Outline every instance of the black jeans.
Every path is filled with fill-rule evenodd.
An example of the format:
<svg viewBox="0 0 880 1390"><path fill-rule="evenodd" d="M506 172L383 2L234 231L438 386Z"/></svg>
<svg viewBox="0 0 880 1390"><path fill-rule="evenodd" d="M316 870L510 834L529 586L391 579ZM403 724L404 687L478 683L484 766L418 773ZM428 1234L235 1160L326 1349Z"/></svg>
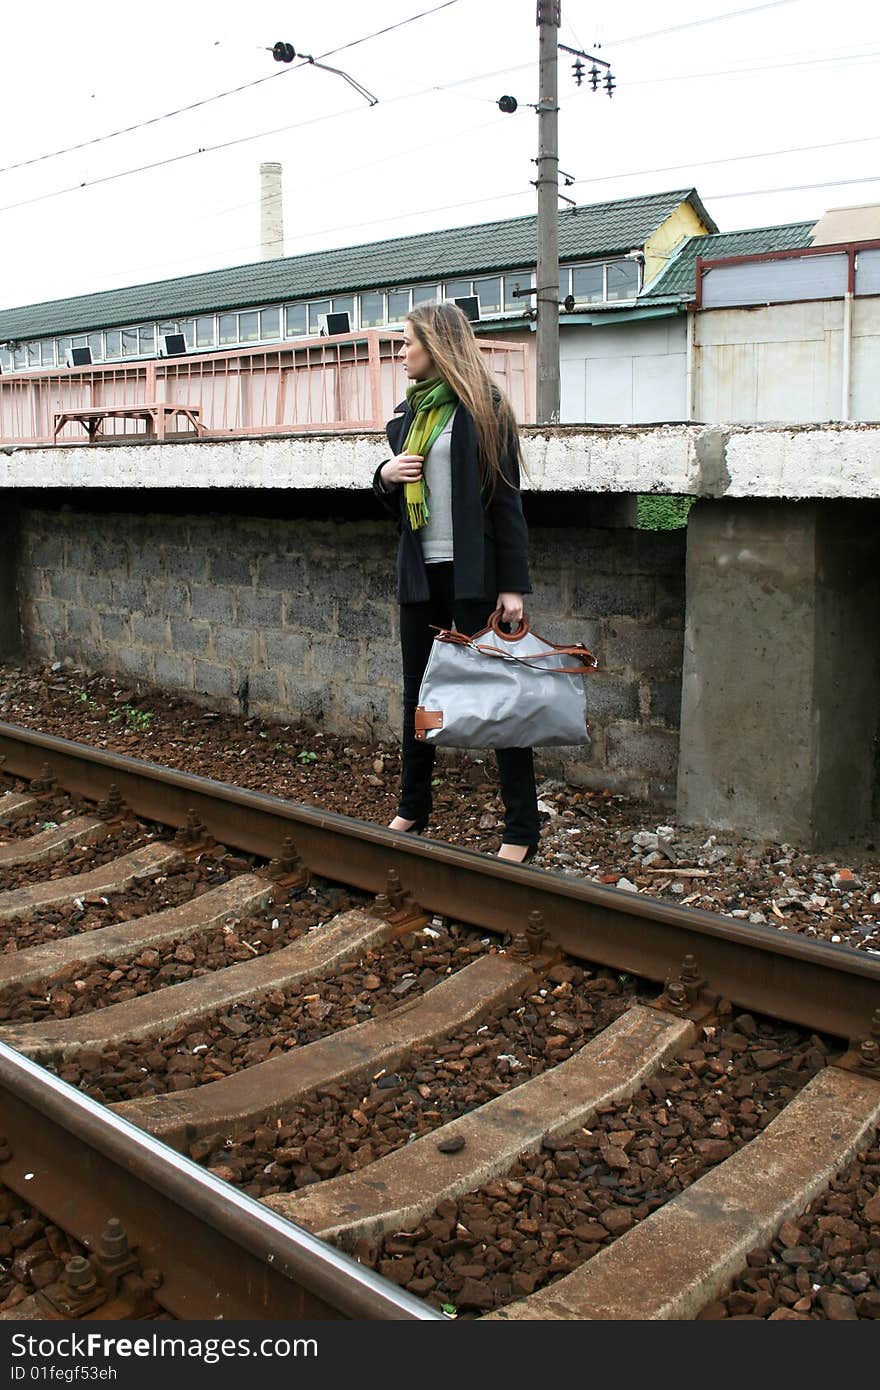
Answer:
<svg viewBox="0 0 880 1390"><path fill-rule="evenodd" d="M435 746L429 741L421 742L415 739L414 718L420 686L435 634L432 625L449 629L454 623L457 630L471 634L485 627L489 615L495 607L494 597L480 600L454 600L453 567L451 562L427 565L430 600L422 603L402 604L400 608L400 630L404 688L401 792L398 813L402 818L418 821L429 818L432 804L432 777L435 759ZM504 842L516 845L536 844L540 836L532 748L504 748L496 750L501 794L505 809Z"/></svg>

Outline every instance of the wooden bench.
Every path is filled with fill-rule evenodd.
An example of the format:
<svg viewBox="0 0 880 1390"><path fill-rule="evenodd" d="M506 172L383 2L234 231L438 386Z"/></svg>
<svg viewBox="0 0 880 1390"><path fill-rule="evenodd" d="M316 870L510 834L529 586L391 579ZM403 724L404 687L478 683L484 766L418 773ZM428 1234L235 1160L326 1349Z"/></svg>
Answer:
<svg viewBox="0 0 880 1390"><path fill-rule="evenodd" d="M146 437L160 441L166 439L166 424L168 420L180 416L189 421L198 437L204 435L204 427L200 420L200 408L188 405L170 402L158 402L126 405L75 408L55 413L53 437L55 443L59 442L58 436L67 423L79 422L88 434L89 442L94 443L102 430L103 422L109 419L144 419L147 424ZM132 434L129 438L139 437Z"/></svg>

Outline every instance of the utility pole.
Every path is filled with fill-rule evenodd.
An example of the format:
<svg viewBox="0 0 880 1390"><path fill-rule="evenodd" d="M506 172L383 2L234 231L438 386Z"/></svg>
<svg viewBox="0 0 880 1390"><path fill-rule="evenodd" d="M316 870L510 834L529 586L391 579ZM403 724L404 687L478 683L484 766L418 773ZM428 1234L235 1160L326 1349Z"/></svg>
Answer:
<svg viewBox="0 0 880 1390"><path fill-rule="evenodd" d="M561 21L561 0L537 0L537 24L539 28L539 96L537 108L539 121L539 142L537 188L538 193L536 282L537 422L545 424L558 424L560 411L559 326L558 176L558 129L557 34Z"/></svg>

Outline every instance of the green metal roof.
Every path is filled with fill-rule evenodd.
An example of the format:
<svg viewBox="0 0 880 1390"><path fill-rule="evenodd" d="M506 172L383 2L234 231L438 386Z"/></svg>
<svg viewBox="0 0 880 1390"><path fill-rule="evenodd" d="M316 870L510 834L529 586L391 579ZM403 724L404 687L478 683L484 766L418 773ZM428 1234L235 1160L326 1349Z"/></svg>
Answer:
<svg viewBox="0 0 880 1390"><path fill-rule="evenodd" d="M696 258L715 259L801 248L810 245L816 221L811 221L725 233L689 237L676 249L666 266L641 295L640 302L648 302L674 295L686 300L694 297L696 284Z"/></svg>
<svg viewBox="0 0 880 1390"><path fill-rule="evenodd" d="M537 219L535 215L449 229L294 257L276 258L230 268L0 311L0 341L24 340L327 295L412 284L421 281L528 268L535 264ZM707 227L717 230L692 188L565 209L559 213L559 252L562 262L611 255L643 247L646 240L684 201L689 203Z"/></svg>

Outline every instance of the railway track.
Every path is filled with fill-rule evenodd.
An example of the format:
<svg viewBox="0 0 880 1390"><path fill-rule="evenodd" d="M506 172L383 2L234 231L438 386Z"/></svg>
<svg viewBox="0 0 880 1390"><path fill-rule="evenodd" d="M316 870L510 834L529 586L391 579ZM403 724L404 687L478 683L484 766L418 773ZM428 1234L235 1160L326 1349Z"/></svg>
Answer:
<svg viewBox="0 0 880 1390"><path fill-rule="evenodd" d="M880 1316L880 965L870 956L500 861L0 724L7 794L0 798L0 1183L20 1282L4 1317L284 1317L570 1319Z"/></svg>

